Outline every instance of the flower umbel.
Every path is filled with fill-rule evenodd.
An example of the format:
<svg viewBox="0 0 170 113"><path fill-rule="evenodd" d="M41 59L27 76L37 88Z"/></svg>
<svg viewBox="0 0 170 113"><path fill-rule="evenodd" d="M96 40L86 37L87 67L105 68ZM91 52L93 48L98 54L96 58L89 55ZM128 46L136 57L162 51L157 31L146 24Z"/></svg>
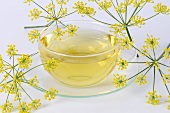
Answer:
<svg viewBox="0 0 170 113"><path fill-rule="evenodd" d="M138 75L135 81L136 84L143 85L147 83L146 76L147 75L140 74L142 75Z"/></svg>
<svg viewBox="0 0 170 113"><path fill-rule="evenodd" d="M32 64L32 60L31 56L30 56L27 54L22 54L20 58L17 59L18 61L19 68L27 68Z"/></svg>
<svg viewBox="0 0 170 113"><path fill-rule="evenodd" d="M32 21L38 19L42 13L42 11L36 8L35 8L31 10L30 11L29 18L30 16Z"/></svg>
<svg viewBox="0 0 170 113"><path fill-rule="evenodd" d="M102 9L105 10L105 11L111 7L112 7L112 4L110 0L104 0L103 2L99 2L99 4L100 8L98 9Z"/></svg>
<svg viewBox="0 0 170 113"><path fill-rule="evenodd" d="M28 85L32 86L37 87L39 82L37 78L37 76L35 76L29 80Z"/></svg>
<svg viewBox="0 0 170 113"><path fill-rule="evenodd" d="M152 36L153 35L149 36L148 34L148 39L147 37L145 41L146 45L147 46L151 49L157 49L155 48L159 47L159 42L156 40L159 40L159 37L158 39Z"/></svg>
<svg viewBox="0 0 170 113"><path fill-rule="evenodd" d="M130 41L128 37L124 38L120 38L120 45L123 51L126 47L127 51L128 49L129 51L132 46L134 42L135 41Z"/></svg>
<svg viewBox="0 0 170 113"><path fill-rule="evenodd" d="M59 61L53 58L48 60L47 61L44 65L44 69L48 71L52 71L57 68L57 67L59 63Z"/></svg>
<svg viewBox="0 0 170 113"><path fill-rule="evenodd" d="M31 110L26 102L22 102L19 106L18 104L19 113L30 113L30 109Z"/></svg>
<svg viewBox="0 0 170 113"><path fill-rule="evenodd" d="M155 12L158 13L160 13L168 15L170 14L170 8L169 8L165 5L161 4L163 3L158 3L157 5L153 7Z"/></svg>
<svg viewBox="0 0 170 113"><path fill-rule="evenodd" d="M18 107L19 113L30 113L32 109L37 109L40 107L41 103L39 99L33 99L29 94L24 88L22 85L25 84L28 86L30 86L43 89L44 92L48 91L38 86L39 80L38 82L37 76L32 77L34 78L29 79L27 77L27 73L36 68L43 65L44 64L40 64L34 67L30 68L30 66L32 63L32 57L38 53L39 52L32 54L16 54L18 51L15 46L16 45L8 45L7 55L10 56L10 60L12 60L12 64L9 63L9 62L2 58L2 55L0 55L0 73L4 76L1 76L0 81L0 93L6 93L7 95L7 97L4 105L0 107L2 109L2 113L11 113L13 108L13 105L9 101L11 98L18 103ZM53 59L47 63L48 65L48 69L54 69L56 65L56 60ZM25 102L23 102L23 97L26 95L32 101L29 105ZM18 62L16 64L16 58ZM51 92L54 90L50 90ZM55 98L53 95L53 99ZM27 69L27 71L24 70ZM9 96L13 95L12 96L12 97Z"/></svg>
<svg viewBox="0 0 170 113"><path fill-rule="evenodd" d="M69 35L69 37L71 37L77 34L74 33L78 30L78 27L75 25L69 24L71 25L67 26L68 31L67 29L67 31Z"/></svg>
<svg viewBox="0 0 170 113"><path fill-rule="evenodd" d="M41 106L41 102L40 99L34 99L36 100L32 100L32 101L29 105L30 108L33 109L37 109Z"/></svg>
<svg viewBox="0 0 170 113"><path fill-rule="evenodd" d="M63 32L61 28L57 28L54 32L53 30L52 33L54 37L55 41L57 39L62 40L61 37L62 36L66 33L65 32L64 30Z"/></svg>
<svg viewBox="0 0 170 113"><path fill-rule="evenodd" d="M128 65L128 62L127 61L122 59L121 57L117 63L119 71L120 70L122 70L127 69Z"/></svg>
<svg viewBox="0 0 170 113"><path fill-rule="evenodd" d="M39 38L40 34L39 30L34 29L32 30L28 33L28 38L33 44L35 41L36 40Z"/></svg>
<svg viewBox="0 0 170 113"><path fill-rule="evenodd" d="M24 3L27 4L27 2L29 6L31 2L35 0L25 0Z"/></svg>
<svg viewBox="0 0 170 113"><path fill-rule="evenodd" d="M168 60L170 57L170 48L165 48L164 51L164 55L163 55L166 60Z"/></svg>
<svg viewBox="0 0 170 113"><path fill-rule="evenodd" d="M50 100L55 99L58 92L56 89L50 88L49 91L45 91L44 98L48 100Z"/></svg>
<svg viewBox="0 0 170 113"><path fill-rule="evenodd" d="M126 75L114 74L113 75L113 85L117 88L125 87L127 84L127 82Z"/></svg>
<svg viewBox="0 0 170 113"><path fill-rule="evenodd" d="M148 99L147 103L150 104L155 105L159 105L160 101L159 99L163 97L162 96L157 94L155 90L152 92L148 92L148 95L146 96Z"/></svg>
<svg viewBox="0 0 170 113"><path fill-rule="evenodd" d="M13 108L12 102L11 104L9 101L5 101L7 102L2 106L0 106L1 110L2 108L2 113L11 113Z"/></svg>
<svg viewBox="0 0 170 113"><path fill-rule="evenodd" d="M162 80L163 78L164 84L170 83L170 74L164 74Z"/></svg>
<svg viewBox="0 0 170 113"><path fill-rule="evenodd" d="M8 56L12 57L14 54L15 56L18 51L16 48L16 45L14 45L10 44L9 46L8 44L8 48L6 52L8 55Z"/></svg>

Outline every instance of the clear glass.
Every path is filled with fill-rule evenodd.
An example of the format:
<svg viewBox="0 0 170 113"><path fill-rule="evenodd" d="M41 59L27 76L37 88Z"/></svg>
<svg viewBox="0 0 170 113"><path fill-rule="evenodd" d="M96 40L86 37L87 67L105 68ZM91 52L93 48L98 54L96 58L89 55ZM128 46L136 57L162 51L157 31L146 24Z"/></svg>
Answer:
<svg viewBox="0 0 170 113"><path fill-rule="evenodd" d="M58 81L69 86L78 87L87 87L95 85L103 81L114 69L116 65L117 58L119 57L120 53L120 49L118 43L118 39L117 37L112 35L109 31L109 27L100 23L96 22L86 21L71 21L67 22L64 22L65 25L73 24L79 27L78 31L77 31L75 36L71 37L70 37L66 34L60 38L63 40L53 39L56 37L52 35L52 31L54 31L59 26L54 25L44 30L41 34L39 41L39 50L42 62L45 64L46 63L48 59L53 58L59 60L59 64L58 65L54 71L49 71L50 74Z"/></svg>
<svg viewBox="0 0 170 113"><path fill-rule="evenodd" d="M125 88L120 88L116 89L113 84L112 81L113 76L111 75L117 73L127 75L125 76L130 77L133 75L138 72L138 65L136 64L132 64L134 65L129 64L128 69L126 70L121 71L116 68L115 67L116 60L111 61L109 61L110 64L108 68L107 74L104 76L96 76L100 79L97 79L92 83L81 86L76 84L76 87L72 83L71 85L62 81L61 80L61 79L54 74L54 75L50 73L47 73L43 70L39 73L44 75L39 77L40 82L41 81L39 85L44 88L48 90L51 86L52 87L57 89L59 93L56 95L58 96L74 98L80 98L93 97L105 95L114 93L121 90ZM49 49L47 46L47 42L42 43L42 38L47 35L51 33L52 30L55 30L56 26L52 26L49 28L47 28L42 31L39 41L39 49L41 61L37 59L37 63L44 62L42 58L44 57L44 54L50 58L55 58L61 60L61 59L67 61L67 62L88 64L90 62L95 62L99 60L101 60L107 56L113 55L115 59L120 56L118 51L120 51L118 43L111 48L105 50L101 52L96 52L94 55L94 50L92 53L84 55L74 55L76 54L70 55L69 53L61 51L56 52L56 49ZM94 32L93 35L95 35L95 31L103 31L106 33L110 34L109 29L109 27L97 22L87 21L67 21L69 22L64 22L64 24L74 24L80 27L80 28L89 29ZM135 49L132 49L128 51L125 50L121 52L121 57L131 62L136 61L136 59L137 53ZM61 42L57 41L56 43L56 47L57 49L60 45L61 48L65 41ZM75 72L80 70L82 71L83 70L87 71L87 67L81 70L81 69L81 65L80 68L72 72ZM135 79L136 78L134 78L129 81L128 82L127 86L131 84ZM65 71L69 72L69 68L64 67ZM99 71L95 70L94 72L95 74ZM42 89L36 88L38 90L43 91ZM96 68L92 66L92 67L88 66L93 69ZM66 45L72 45L72 43L70 43ZM88 32L84 32L87 33L91 33L89 30ZM68 38L68 35L64 37ZM75 50L73 49L71 48L71 50ZM78 34L76 35L79 35L79 31Z"/></svg>

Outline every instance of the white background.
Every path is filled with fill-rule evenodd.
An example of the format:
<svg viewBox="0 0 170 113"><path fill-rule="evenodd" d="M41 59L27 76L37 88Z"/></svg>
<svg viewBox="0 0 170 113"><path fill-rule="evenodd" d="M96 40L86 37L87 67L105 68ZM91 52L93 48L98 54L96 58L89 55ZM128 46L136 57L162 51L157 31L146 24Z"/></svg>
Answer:
<svg viewBox="0 0 170 113"><path fill-rule="evenodd" d="M96 113L169 113L170 111L167 110L167 104L164 103L165 97L166 99L167 94L166 90L162 83L160 78L156 80L157 83L156 88L158 89L158 93L164 95L161 101L161 105L157 106L154 106L146 104L146 100L145 96L147 92L152 90L152 74L150 71L148 79L149 83L143 86L138 86L133 84L121 91L116 93L104 96L91 98L81 98L77 99L73 98L69 98L57 97L57 99L51 102L46 102L42 103L42 107L38 110L33 112L38 113ZM0 54L2 54L5 58L6 56L5 52L8 44L16 44L18 49L22 53L33 53L37 51L37 42L33 45L29 42L27 36L27 31L23 27L27 25L42 25L46 23L45 20L39 20L32 23L28 17L29 10L36 6L32 4L30 6L23 4L23 0L1 0L0 7ZM156 37L161 38L160 43L161 49L158 49L157 54L160 54L162 49L170 42L170 16L163 15L159 15L159 16L151 20L147 21L145 26L141 29L135 27L130 29L131 34L135 39L135 43L140 47L145 42L143 42L146 37L146 34L151 34ZM101 11L99 11L96 17L108 22L113 23L115 22L108 15ZM153 13L152 5L147 5L145 9L141 11L140 15L147 17L151 16ZM74 14L64 20L72 20L89 19L87 18L83 18L76 14ZM39 96L43 94L35 90L27 89L35 96L33 97ZM170 0L155 0L155 2L162 2L170 7ZM41 4L45 5L51 0L35 0ZM6 96L1 94L0 97L0 102L6 98ZM67 7L71 8L73 4L71 3ZM70 2L73 2L77 0L70 0ZM93 6L98 9L96 5ZM36 69L40 72L41 70Z"/></svg>

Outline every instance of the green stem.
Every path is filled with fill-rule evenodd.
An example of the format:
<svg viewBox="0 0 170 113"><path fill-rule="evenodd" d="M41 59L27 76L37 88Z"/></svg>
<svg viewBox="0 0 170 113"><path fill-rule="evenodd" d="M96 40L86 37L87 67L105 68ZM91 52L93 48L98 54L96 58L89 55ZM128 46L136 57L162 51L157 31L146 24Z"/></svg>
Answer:
<svg viewBox="0 0 170 113"><path fill-rule="evenodd" d="M6 82L7 84L12 82L14 80L9 80L11 81ZM3 85L6 83L2 84Z"/></svg>
<svg viewBox="0 0 170 113"><path fill-rule="evenodd" d="M125 19L125 24L127 21L127 14L128 10L127 5L126 3L126 8ZM127 3L127 0L126 1Z"/></svg>
<svg viewBox="0 0 170 113"><path fill-rule="evenodd" d="M159 61L162 57L163 59L163 55L166 53L164 52L158 57L157 61ZM170 42L167 47L168 49L170 46Z"/></svg>
<svg viewBox="0 0 170 113"><path fill-rule="evenodd" d="M53 14L56 18L56 15L55 8L51 9L53 10ZM54 4L53 0L51 0L52 5L54 5Z"/></svg>
<svg viewBox="0 0 170 113"><path fill-rule="evenodd" d="M124 23L125 23L123 19L121 17L118 11L116 10L116 11L118 15L122 21ZM113 2L113 0L111 0L112 4L114 7L116 9L116 7Z"/></svg>
<svg viewBox="0 0 170 113"><path fill-rule="evenodd" d="M8 94L6 100L6 104L9 97L10 93L12 89L13 85L10 87L10 90Z"/></svg>
<svg viewBox="0 0 170 113"><path fill-rule="evenodd" d="M31 100L33 100L31 97L20 84L17 82L17 83L25 93L30 99Z"/></svg>
<svg viewBox="0 0 170 113"><path fill-rule="evenodd" d="M14 75L14 55L13 57L13 77Z"/></svg>
<svg viewBox="0 0 170 113"><path fill-rule="evenodd" d="M159 13L156 14L144 20L145 21L146 21L158 15Z"/></svg>
<svg viewBox="0 0 170 113"><path fill-rule="evenodd" d="M170 92L167 85L165 83L165 86L170 96ZM159 72L163 80L163 74L162 76L163 72L159 69Z"/></svg>
<svg viewBox="0 0 170 113"><path fill-rule="evenodd" d="M38 86L34 87L36 86L32 86L32 87L42 89L40 90L46 91L48 91ZM23 83L28 84L28 81L27 83L28 80L25 81L23 81Z"/></svg>
<svg viewBox="0 0 170 113"><path fill-rule="evenodd" d="M40 64L30 69L18 77L18 79L23 76L23 75L36 68L43 65L44 64Z"/></svg>
<svg viewBox="0 0 170 113"><path fill-rule="evenodd" d="M108 25L112 25L113 24L106 23L94 18L95 17L89 16L91 19L92 17L92 19L104 24Z"/></svg>
<svg viewBox="0 0 170 113"><path fill-rule="evenodd" d="M31 57L39 53L40 52L35 52L37 53L34 53L28 56L32 56Z"/></svg>
<svg viewBox="0 0 170 113"><path fill-rule="evenodd" d="M14 77L9 73L6 71L4 72L6 73L12 78Z"/></svg>
<svg viewBox="0 0 170 113"><path fill-rule="evenodd" d="M127 33L130 41L132 41L132 38L129 31L127 27L125 27Z"/></svg>
<svg viewBox="0 0 170 113"><path fill-rule="evenodd" d="M107 14L111 16L113 18L118 22L121 24L123 24L115 17L107 10L106 9ZM98 3L97 0L95 0L95 1L100 8L104 10Z"/></svg>
<svg viewBox="0 0 170 113"><path fill-rule="evenodd" d="M125 25L125 22L123 18L122 14L117 12L120 18ZM118 7L119 5L119 4L117 0L116 1Z"/></svg>
<svg viewBox="0 0 170 113"><path fill-rule="evenodd" d="M40 26L28 26L24 27L24 29L28 29L37 28L49 27L50 25L54 23L54 21L52 21L46 25Z"/></svg>
<svg viewBox="0 0 170 113"><path fill-rule="evenodd" d="M49 12L37 3L35 1L31 1L35 4L47 13L50 14Z"/></svg>
<svg viewBox="0 0 170 113"><path fill-rule="evenodd" d="M129 80L135 77L149 68L152 64L151 65L139 72L133 76L127 79Z"/></svg>
<svg viewBox="0 0 170 113"><path fill-rule="evenodd" d="M57 21L65 27L68 27L60 21Z"/></svg>
<svg viewBox="0 0 170 113"><path fill-rule="evenodd" d="M135 15L136 16L143 8L146 4L148 2L145 2L143 6L139 9Z"/></svg>
<svg viewBox="0 0 170 113"><path fill-rule="evenodd" d="M127 62L130 63L147 63L145 62Z"/></svg>
<svg viewBox="0 0 170 113"><path fill-rule="evenodd" d="M135 9L130 18L128 22L127 21L127 26L131 21L132 16L133 17L137 10L139 6L139 4Z"/></svg>
<svg viewBox="0 0 170 113"><path fill-rule="evenodd" d="M64 15L65 17L70 15L78 11L74 11L68 14ZM63 17L58 17L58 19L62 18Z"/></svg>
<svg viewBox="0 0 170 113"><path fill-rule="evenodd" d="M62 4L58 13L57 17L57 19L60 14L62 8Z"/></svg>
<svg viewBox="0 0 170 113"><path fill-rule="evenodd" d="M170 66L168 66L159 62L159 64L160 64L166 67L170 68Z"/></svg>
<svg viewBox="0 0 170 113"><path fill-rule="evenodd" d="M156 76L155 71L155 65L154 68L154 72L153 85L153 93L155 89L155 79L156 78L155 74Z"/></svg>
<svg viewBox="0 0 170 113"><path fill-rule="evenodd" d="M143 54L148 58L153 61L153 59L142 52L137 48L136 47L132 45L132 47L136 49L137 51L142 53Z"/></svg>
<svg viewBox="0 0 170 113"><path fill-rule="evenodd" d="M153 47L154 59L155 60L156 60L156 56L154 48Z"/></svg>

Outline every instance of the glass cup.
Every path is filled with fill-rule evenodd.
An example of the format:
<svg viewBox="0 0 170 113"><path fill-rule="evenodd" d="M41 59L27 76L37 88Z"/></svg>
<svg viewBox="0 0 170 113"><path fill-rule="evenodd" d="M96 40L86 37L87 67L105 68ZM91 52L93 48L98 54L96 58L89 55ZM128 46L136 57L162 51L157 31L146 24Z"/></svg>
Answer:
<svg viewBox="0 0 170 113"><path fill-rule="evenodd" d="M65 25L73 24L79 27L77 32L75 36L71 37L69 37L67 33L65 35L61 37L61 40L56 39L55 41L53 34L52 36L52 31L56 29L58 27L62 28L64 30L63 26L58 25L60 26L53 25L48 28L44 29L41 34L38 41L39 45L38 47L42 63L46 63L47 60L53 58L58 60L59 62L55 70L49 72L55 79L61 83L65 84L69 86L78 87L85 87L92 86L101 82L105 80L105 79L114 69L116 65L117 59L119 57L120 53L119 42L117 37L112 35L109 31L109 27L103 24L97 22L89 21L67 21L69 22L64 22Z"/></svg>

